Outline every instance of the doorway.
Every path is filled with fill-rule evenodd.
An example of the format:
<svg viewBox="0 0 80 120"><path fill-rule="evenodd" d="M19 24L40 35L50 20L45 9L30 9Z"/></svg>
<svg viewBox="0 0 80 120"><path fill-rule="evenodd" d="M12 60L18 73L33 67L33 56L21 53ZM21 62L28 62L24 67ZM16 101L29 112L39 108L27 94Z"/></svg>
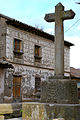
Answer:
<svg viewBox="0 0 80 120"><path fill-rule="evenodd" d="M14 76L13 81L13 101L16 102L21 102L21 81L22 77L16 76Z"/></svg>

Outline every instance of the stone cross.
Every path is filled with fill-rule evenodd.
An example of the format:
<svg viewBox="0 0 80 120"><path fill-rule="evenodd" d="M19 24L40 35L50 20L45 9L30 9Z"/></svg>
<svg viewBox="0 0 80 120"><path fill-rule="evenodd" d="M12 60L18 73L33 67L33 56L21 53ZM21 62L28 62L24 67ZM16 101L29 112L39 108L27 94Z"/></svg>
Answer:
<svg viewBox="0 0 80 120"><path fill-rule="evenodd" d="M75 14L72 10L64 11L64 6L60 3L58 3L55 7L55 13L46 14L44 19L48 22L54 22L55 20L55 75L58 76L64 76L64 30L63 21L69 19L73 19L75 15Z"/></svg>

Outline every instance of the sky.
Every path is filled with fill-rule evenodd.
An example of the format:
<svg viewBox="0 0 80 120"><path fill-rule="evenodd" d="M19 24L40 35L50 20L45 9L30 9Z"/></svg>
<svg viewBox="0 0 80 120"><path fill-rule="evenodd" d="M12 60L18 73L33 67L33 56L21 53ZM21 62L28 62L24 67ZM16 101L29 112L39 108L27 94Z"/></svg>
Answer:
<svg viewBox="0 0 80 120"><path fill-rule="evenodd" d="M55 6L60 2L65 6L65 10L69 10L72 9L75 13L76 14L74 18L74 19L69 20L65 20L64 23L64 38L65 40L70 42L74 44L74 46L70 48L70 65L71 67L80 68L80 52L79 54L80 50L80 4L75 4L78 2L80 2L80 0L0 0L0 13L15 19L32 26L34 27L38 27L44 30L44 31L54 35L55 34L54 31L54 26L55 24L53 22L49 23L44 20L44 17L46 13L54 13L55 11Z"/></svg>

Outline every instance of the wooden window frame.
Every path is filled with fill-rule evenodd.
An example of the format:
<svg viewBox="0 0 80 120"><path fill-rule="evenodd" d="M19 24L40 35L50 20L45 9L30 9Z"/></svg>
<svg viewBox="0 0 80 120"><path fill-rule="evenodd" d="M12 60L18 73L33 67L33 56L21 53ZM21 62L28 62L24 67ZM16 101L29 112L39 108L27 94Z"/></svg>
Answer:
<svg viewBox="0 0 80 120"><path fill-rule="evenodd" d="M42 59L41 54L41 46L35 45L34 54L35 62L41 62L41 57Z"/></svg>
<svg viewBox="0 0 80 120"><path fill-rule="evenodd" d="M14 42L13 45L14 43L14 48L13 52L14 54L14 58L17 58L22 59L23 51L23 44L22 40L14 38ZM18 50L18 48L19 48L19 49Z"/></svg>

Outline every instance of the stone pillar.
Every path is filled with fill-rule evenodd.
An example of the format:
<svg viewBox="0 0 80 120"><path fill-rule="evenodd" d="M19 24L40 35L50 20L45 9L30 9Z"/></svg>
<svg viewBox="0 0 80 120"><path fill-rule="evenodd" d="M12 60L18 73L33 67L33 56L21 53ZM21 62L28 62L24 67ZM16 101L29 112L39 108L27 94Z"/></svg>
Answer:
<svg viewBox="0 0 80 120"><path fill-rule="evenodd" d="M64 76L64 28L63 21L69 19L73 19L75 15L75 14L72 10L64 11L64 6L60 3L58 3L55 7L55 13L46 14L45 19L47 22L54 22L55 20L55 74L56 76L60 76L60 77Z"/></svg>

